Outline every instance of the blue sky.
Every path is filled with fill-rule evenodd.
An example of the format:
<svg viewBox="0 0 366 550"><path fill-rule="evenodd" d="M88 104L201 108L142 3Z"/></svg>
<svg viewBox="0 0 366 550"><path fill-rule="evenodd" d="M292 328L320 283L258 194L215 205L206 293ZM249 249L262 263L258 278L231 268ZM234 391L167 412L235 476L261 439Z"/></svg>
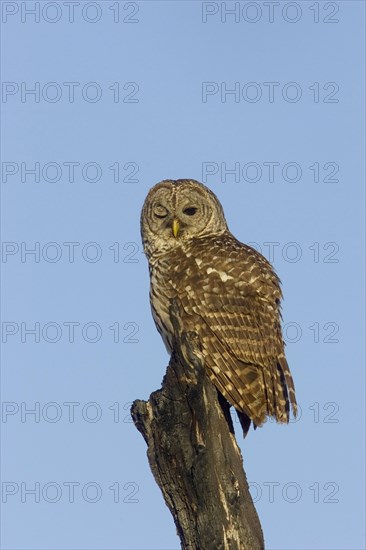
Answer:
<svg viewBox="0 0 366 550"><path fill-rule="evenodd" d="M146 398L159 387L169 359L149 313L147 263L142 253L139 230L140 209L149 187L162 179L191 177L205 182L222 201L230 229L243 242L252 243L273 262L284 286L283 318L287 355L295 381L301 413L298 420L283 428L270 422L243 441L238 430L246 470L269 550L364 549L364 316L363 312L364 218L364 2L306 2L111 2L94 2L2 2L2 373L2 548L10 550L103 549L168 550L180 548L175 527L147 464L145 443L129 419L129 405L135 398Z"/></svg>

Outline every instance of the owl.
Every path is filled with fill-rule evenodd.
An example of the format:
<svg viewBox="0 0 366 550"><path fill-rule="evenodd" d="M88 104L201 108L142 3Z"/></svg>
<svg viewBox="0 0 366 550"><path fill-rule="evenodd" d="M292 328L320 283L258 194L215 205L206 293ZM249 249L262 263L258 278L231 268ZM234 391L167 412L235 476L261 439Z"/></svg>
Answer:
<svg viewBox="0 0 366 550"><path fill-rule="evenodd" d="M245 437L252 421L255 428L262 425L268 417L274 417L278 423L289 423L290 405L295 416L297 411L294 383L284 353L284 342L282 337L280 304L282 296L279 279L268 261L254 249L238 241L229 231L222 206L214 193L195 179L163 180L154 186L147 195L141 212L141 231L144 250L148 260L150 276L150 299L153 317L169 353L174 351L174 331L170 311L173 300L179 304L180 325L188 332L195 332L198 341L205 371L220 393L237 411Z"/></svg>

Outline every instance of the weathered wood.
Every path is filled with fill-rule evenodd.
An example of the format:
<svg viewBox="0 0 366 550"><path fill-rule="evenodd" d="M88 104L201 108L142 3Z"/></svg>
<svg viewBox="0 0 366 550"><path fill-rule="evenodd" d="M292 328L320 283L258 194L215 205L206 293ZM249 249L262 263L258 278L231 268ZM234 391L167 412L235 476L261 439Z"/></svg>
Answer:
<svg viewBox="0 0 366 550"><path fill-rule="evenodd" d="M183 334L180 329L174 305L171 311L174 320L176 337L175 352L170 361L161 389L152 393L148 401L136 400L131 407L132 419L148 445L147 453L150 466L156 481L162 491L166 503L172 513L183 550L259 550L264 548L263 536L259 520L249 491L240 450L235 440L229 409L220 403L217 391L207 376L201 363L195 334Z"/></svg>

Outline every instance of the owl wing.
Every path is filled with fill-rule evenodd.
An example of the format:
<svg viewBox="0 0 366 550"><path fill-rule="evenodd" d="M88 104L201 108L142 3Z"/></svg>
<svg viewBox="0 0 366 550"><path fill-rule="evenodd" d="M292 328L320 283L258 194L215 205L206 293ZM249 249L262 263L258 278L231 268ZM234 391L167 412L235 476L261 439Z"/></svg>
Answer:
<svg viewBox="0 0 366 550"><path fill-rule="evenodd" d="M274 416L280 422L289 422L289 397L296 415L296 404L293 381L284 354L284 346L281 331L279 304L281 296L280 283L267 260L254 250L225 235L221 240L217 238L205 243L195 243L196 268L186 269L177 289L184 313L183 326L192 326L199 336L206 365L211 379L227 400L238 410L245 413L257 425L262 425L267 415ZM207 247L212 251L208 256Z"/></svg>

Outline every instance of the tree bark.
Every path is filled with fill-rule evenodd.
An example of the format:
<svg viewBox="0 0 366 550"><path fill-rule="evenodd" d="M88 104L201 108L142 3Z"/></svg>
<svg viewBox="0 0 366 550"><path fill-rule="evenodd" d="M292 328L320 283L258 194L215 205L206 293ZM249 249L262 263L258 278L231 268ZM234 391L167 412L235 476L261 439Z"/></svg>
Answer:
<svg viewBox="0 0 366 550"><path fill-rule="evenodd" d="M147 454L152 473L163 494L166 503L172 513L183 550L260 550L264 548L262 529L250 494L240 450L236 442L229 407L219 396L216 389L205 373L204 367L199 357L199 346L195 333L184 333L179 325L177 305L173 304L171 311L175 333L175 351L171 358L161 389L152 393L148 401L137 400L132 404L131 412L134 423L143 436L148 446Z"/></svg>

